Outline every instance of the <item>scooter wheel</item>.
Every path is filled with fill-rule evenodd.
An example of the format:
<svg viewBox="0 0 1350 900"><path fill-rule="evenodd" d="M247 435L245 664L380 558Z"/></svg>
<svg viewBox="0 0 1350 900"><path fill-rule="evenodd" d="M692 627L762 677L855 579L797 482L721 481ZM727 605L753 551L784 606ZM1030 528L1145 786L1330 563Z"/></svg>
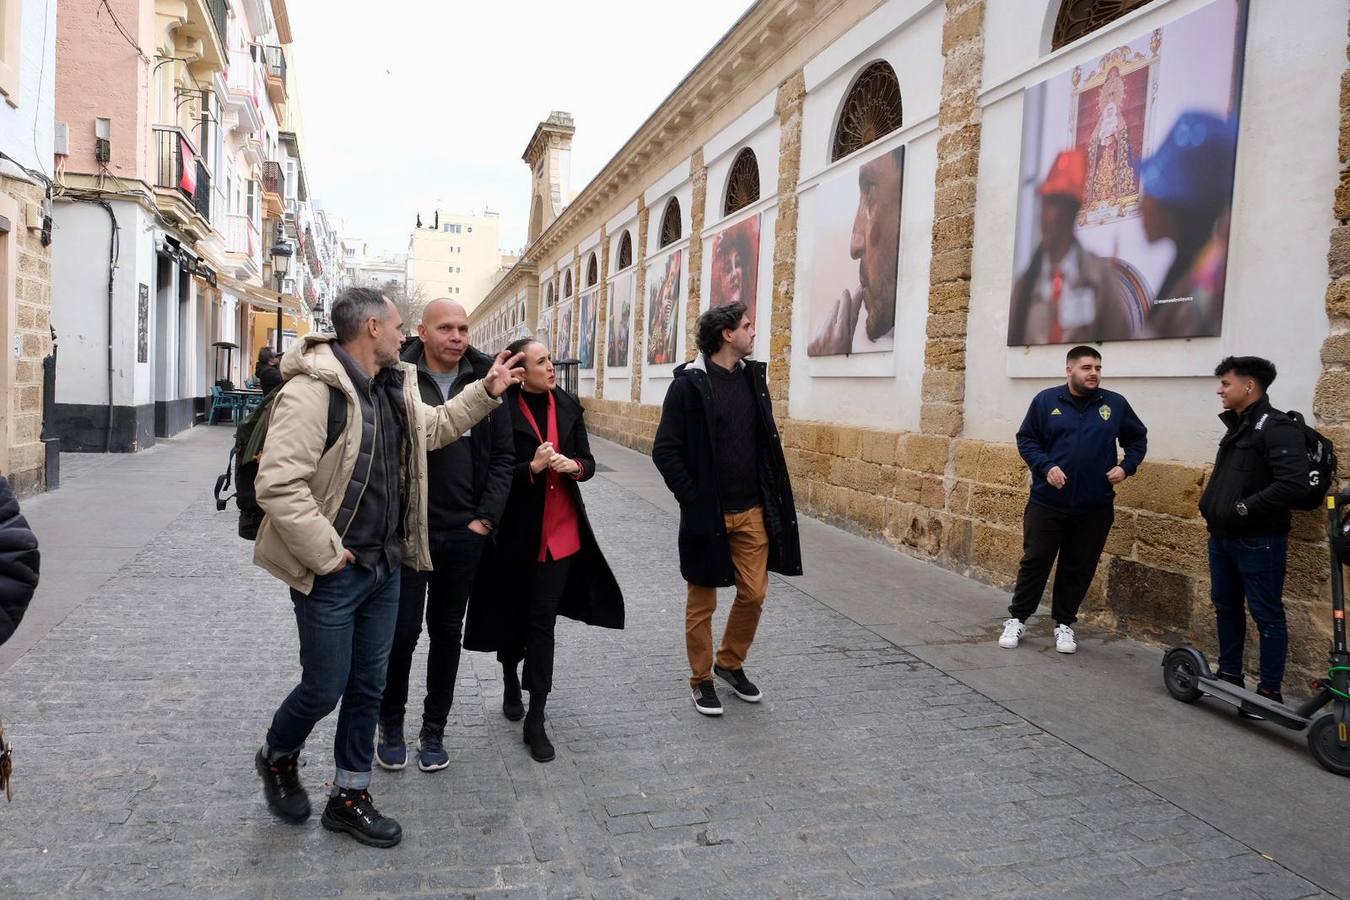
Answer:
<svg viewBox="0 0 1350 900"><path fill-rule="evenodd" d="M1339 775L1350 777L1350 747L1343 748L1339 746L1337 730L1338 726L1334 714L1328 713L1314 720L1309 729L1307 740L1310 750L1317 761L1327 770Z"/></svg>
<svg viewBox="0 0 1350 900"><path fill-rule="evenodd" d="M1172 652L1166 659L1164 665L1164 682L1166 688L1173 698L1185 703L1193 703L1201 697L1203 693L1200 688L1200 675L1191 656L1184 652Z"/></svg>

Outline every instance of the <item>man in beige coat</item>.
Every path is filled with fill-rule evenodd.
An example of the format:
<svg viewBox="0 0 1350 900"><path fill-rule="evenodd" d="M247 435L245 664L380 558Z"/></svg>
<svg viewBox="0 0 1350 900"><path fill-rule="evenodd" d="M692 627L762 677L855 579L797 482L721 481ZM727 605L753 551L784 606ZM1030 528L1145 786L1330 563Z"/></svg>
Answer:
<svg viewBox="0 0 1350 900"><path fill-rule="evenodd" d="M454 441L500 404L499 396L522 375L502 353L484 378L439 407L421 403L414 367L399 360L403 326L397 308L375 289L351 288L343 292L330 311L336 335L309 335L285 354L280 368L286 381L277 391L255 482L258 502L265 514L255 544L254 561L289 585L300 638L301 681L276 711L255 761L270 809L295 823L307 819L311 806L298 774L298 755L313 728L342 701L334 744L335 784L320 822L372 846L390 847L401 841L401 826L375 809L369 793L376 722L397 615L401 564L423 571L431 568L427 529L426 452ZM345 427L329 445L330 398L336 391L346 406Z"/></svg>

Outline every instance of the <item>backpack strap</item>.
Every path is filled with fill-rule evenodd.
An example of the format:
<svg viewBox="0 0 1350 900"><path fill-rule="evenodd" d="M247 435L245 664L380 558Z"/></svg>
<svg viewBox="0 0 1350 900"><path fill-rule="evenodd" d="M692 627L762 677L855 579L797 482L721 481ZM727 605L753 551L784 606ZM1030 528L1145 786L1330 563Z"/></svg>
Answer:
<svg viewBox="0 0 1350 900"><path fill-rule="evenodd" d="M345 395L336 387L329 385L329 403L325 443L323 452L327 453L336 443L347 426L347 400Z"/></svg>

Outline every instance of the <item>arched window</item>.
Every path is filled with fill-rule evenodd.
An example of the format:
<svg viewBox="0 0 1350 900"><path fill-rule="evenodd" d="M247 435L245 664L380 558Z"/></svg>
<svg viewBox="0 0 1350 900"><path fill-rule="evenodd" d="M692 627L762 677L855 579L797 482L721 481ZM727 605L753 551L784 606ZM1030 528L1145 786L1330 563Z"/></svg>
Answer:
<svg viewBox="0 0 1350 900"><path fill-rule="evenodd" d="M570 267L565 273L563 283L563 298L571 298L573 291L573 286L572 273Z"/></svg>
<svg viewBox="0 0 1350 900"><path fill-rule="evenodd" d="M588 260L585 281L586 287L594 286L598 281L598 262L596 254L592 252Z"/></svg>
<svg viewBox="0 0 1350 900"><path fill-rule="evenodd" d="M729 215L759 200L760 196L760 187L759 170L757 159L752 149L746 147L739 152L732 165L728 178L724 203L724 215Z"/></svg>
<svg viewBox="0 0 1350 900"><path fill-rule="evenodd" d="M546 287L546 293L545 306L552 306L554 302L554 287L551 281Z"/></svg>
<svg viewBox="0 0 1350 900"><path fill-rule="evenodd" d="M900 128L902 121L902 104L900 88L894 71L886 61L877 61L870 64L862 70L843 103L835 131L831 156L832 162L842 158Z"/></svg>
<svg viewBox="0 0 1350 900"><path fill-rule="evenodd" d="M664 247L680 239L682 235L682 228L680 206L677 198L672 198L666 205L662 220L658 247Z"/></svg>
<svg viewBox="0 0 1350 900"><path fill-rule="evenodd" d="M1062 0L1052 34L1051 49L1056 50L1081 38L1136 9L1148 4L1153 0Z"/></svg>
<svg viewBox="0 0 1350 900"><path fill-rule="evenodd" d="M625 230L620 240L616 258L616 270L622 270L627 268L633 264L632 247L632 242L629 232Z"/></svg>

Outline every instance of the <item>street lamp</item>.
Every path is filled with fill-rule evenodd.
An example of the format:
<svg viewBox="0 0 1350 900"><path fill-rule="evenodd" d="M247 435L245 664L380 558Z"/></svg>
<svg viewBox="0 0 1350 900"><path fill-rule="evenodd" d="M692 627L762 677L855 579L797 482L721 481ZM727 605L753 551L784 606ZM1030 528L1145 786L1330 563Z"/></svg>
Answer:
<svg viewBox="0 0 1350 900"><path fill-rule="evenodd" d="M276 242L270 250L273 272L276 282L276 291L279 297L277 313L275 348L279 355L282 351L283 317L284 298L282 292L283 283L288 272L290 263L293 253L291 246L283 239L279 228Z"/></svg>

